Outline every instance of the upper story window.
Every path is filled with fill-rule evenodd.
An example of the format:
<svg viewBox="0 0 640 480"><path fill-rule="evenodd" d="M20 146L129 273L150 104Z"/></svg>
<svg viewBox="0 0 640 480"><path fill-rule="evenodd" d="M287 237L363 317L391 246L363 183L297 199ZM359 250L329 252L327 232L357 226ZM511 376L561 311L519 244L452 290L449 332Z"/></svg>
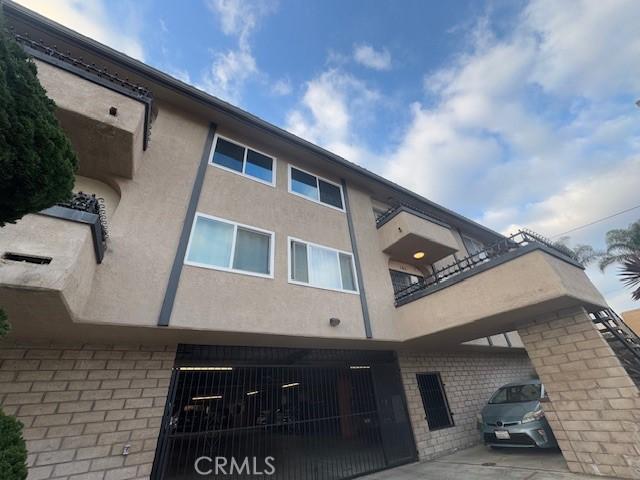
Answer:
<svg viewBox="0 0 640 480"><path fill-rule="evenodd" d="M465 236L467 235L462 235L462 239L469 256L476 256L476 255L480 258L486 257L486 253L484 251L486 247L485 247L483 243L471 237Z"/></svg>
<svg viewBox="0 0 640 480"><path fill-rule="evenodd" d="M185 260L185 264L219 270L273 278L273 259L274 233L268 231L207 215L197 212L192 228Z"/></svg>
<svg viewBox="0 0 640 480"><path fill-rule="evenodd" d="M390 269L390 274L395 294L396 293L413 285L423 281L423 276L400 271L392 269Z"/></svg>
<svg viewBox="0 0 640 480"><path fill-rule="evenodd" d="M218 135L216 135L211 156L210 163L215 166L234 173L239 174L268 185L275 186L275 179L276 159L258 151Z"/></svg>
<svg viewBox="0 0 640 480"><path fill-rule="evenodd" d="M358 289L353 260L353 254L299 240L289 238L289 282L342 292L357 293Z"/></svg>
<svg viewBox="0 0 640 480"><path fill-rule="evenodd" d="M289 191L292 193L339 210L344 212L344 205L342 189L340 185L290 165L289 168Z"/></svg>

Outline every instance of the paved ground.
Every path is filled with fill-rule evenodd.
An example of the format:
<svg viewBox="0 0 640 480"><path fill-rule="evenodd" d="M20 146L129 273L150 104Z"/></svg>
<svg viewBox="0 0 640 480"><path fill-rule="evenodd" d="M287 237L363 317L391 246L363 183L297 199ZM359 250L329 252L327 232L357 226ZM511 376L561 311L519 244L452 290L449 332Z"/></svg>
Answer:
<svg viewBox="0 0 640 480"><path fill-rule="evenodd" d="M493 450L481 445L460 451L434 461L411 464L363 477L364 480L496 480L593 480L595 477L570 473L560 452L554 451L511 448ZM604 477L596 477L601 480Z"/></svg>

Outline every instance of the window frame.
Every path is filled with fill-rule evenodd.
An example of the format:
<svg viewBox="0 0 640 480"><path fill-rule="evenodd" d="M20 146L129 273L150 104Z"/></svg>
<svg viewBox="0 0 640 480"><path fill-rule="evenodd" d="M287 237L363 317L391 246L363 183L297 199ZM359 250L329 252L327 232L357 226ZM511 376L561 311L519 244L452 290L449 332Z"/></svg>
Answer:
<svg viewBox="0 0 640 480"><path fill-rule="evenodd" d="M355 262L355 258L352 252L345 251L311 242L294 237L288 235L287 240L287 275L289 284L297 285L337 292L358 295L360 295L358 277ZM312 246L332 251L335 253L340 273L340 282L342 286L342 273L340 267L340 259L339 254L344 254L350 256L351 260L351 265L355 289L356 290L337 289L335 288L325 287L299 281L292 278L292 273L291 269L292 263L292 259L291 248L292 242L296 242L304 244L308 246ZM307 249L307 271L311 277L311 271L309 255L309 251Z"/></svg>
<svg viewBox="0 0 640 480"><path fill-rule="evenodd" d="M203 213L199 211L195 213L185 254L184 263L186 265L213 270L246 275L264 278L274 279L275 234L275 232L244 224L230 220ZM228 224L233 225L233 236L230 254L229 267L224 267L188 260L195 228L199 217L200 217ZM238 227L264 234L268 234L270 239L269 248L269 274L255 272L233 268L233 262L235 255Z"/></svg>
<svg viewBox="0 0 640 480"><path fill-rule="evenodd" d="M422 402L423 410L425 414L425 421L427 424L428 431L431 432L445 429L455 427L454 413L452 412L446 391L444 381L443 383L441 372L437 371L428 371L424 372L415 372L416 383ZM432 428L429 423L426 400L421 387L420 389L420 376L432 376L436 377L443 401L443 405L446 409L446 412L449 420L449 424L435 427Z"/></svg>
<svg viewBox="0 0 640 480"><path fill-rule="evenodd" d="M305 199L312 202L341 212L346 213L345 206L344 192L341 184L335 182L311 172L289 163L288 166L288 191L289 193ZM318 200L314 199L292 190L292 168L312 176L316 178L316 187L318 190ZM320 199L320 193L319 180L320 180L339 188L342 206L342 208L339 208L330 204L322 202Z"/></svg>
<svg viewBox="0 0 640 480"><path fill-rule="evenodd" d="M276 187L277 161L277 157L273 156L241 142L216 133L214 138L209 156L209 165L220 169L243 177L271 187ZM244 148L244 153L242 163L242 171L240 172L235 170L218 164L213 161L218 139L222 139L235 145ZM248 151L249 149L257 153L272 159L272 181L270 182L245 173L246 169Z"/></svg>

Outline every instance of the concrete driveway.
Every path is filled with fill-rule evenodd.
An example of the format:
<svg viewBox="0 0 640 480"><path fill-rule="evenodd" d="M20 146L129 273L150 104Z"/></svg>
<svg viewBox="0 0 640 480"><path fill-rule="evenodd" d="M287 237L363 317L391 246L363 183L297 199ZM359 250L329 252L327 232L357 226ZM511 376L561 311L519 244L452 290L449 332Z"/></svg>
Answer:
<svg viewBox="0 0 640 480"><path fill-rule="evenodd" d="M365 480L385 480L389 479L398 480L496 480L594 480L592 476L570 473L560 452L556 451L510 448L493 450L481 445L454 453L433 461L410 464L364 477Z"/></svg>

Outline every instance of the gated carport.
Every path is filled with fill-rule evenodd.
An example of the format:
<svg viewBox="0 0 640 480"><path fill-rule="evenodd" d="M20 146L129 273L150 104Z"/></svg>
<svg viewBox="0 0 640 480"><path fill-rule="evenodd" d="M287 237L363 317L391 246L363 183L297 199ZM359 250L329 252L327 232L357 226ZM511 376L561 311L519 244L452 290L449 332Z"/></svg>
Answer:
<svg viewBox="0 0 640 480"><path fill-rule="evenodd" d="M162 427L152 478L173 479L202 478L199 472L224 474L232 478L247 478L260 473L272 473L271 479L344 479L414 461L417 457L395 354L388 351L315 350L181 345L178 351Z"/></svg>

